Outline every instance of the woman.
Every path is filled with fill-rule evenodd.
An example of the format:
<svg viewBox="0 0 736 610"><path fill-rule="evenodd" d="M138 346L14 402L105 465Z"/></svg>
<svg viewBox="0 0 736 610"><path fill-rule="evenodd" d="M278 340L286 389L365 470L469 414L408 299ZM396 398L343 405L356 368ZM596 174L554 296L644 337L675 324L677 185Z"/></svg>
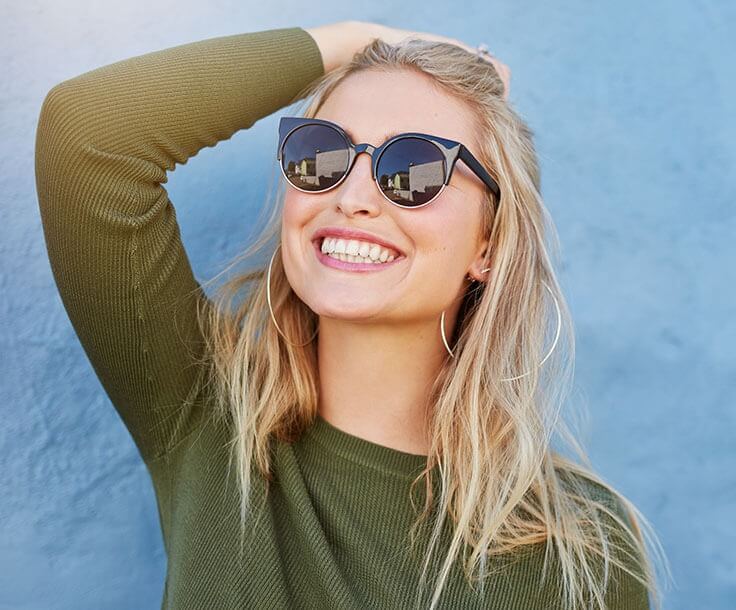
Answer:
<svg viewBox="0 0 736 610"><path fill-rule="evenodd" d="M307 30L293 27L209 39L135 57L94 70L54 86L45 99L38 124L36 168L40 208L50 260L65 307L100 380L140 450L155 487L168 561L163 607L198 608L648 608L647 590L658 593L639 524L649 527L637 508L590 471L550 447L553 431L577 447L557 417L571 365L572 331L543 237L551 232L539 192L539 173L530 131L507 103L509 69L457 40L360 22L341 22ZM167 192L166 171L296 100L310 101L304 115L287 117L280 125L277 153L285 187L262 233L243 254L244 258L266 247L269 263L231 279L211 301L193 276ZM406 132L431 137L396 138L391 147L377 148Z"/></svg>

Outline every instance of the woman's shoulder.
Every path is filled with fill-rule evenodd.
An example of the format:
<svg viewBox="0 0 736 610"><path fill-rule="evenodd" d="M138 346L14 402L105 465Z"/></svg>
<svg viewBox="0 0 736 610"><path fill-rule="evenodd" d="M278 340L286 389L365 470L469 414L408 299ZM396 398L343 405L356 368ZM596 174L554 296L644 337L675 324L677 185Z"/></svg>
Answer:
<svg viewBox="0 0 736 610"><path fill-rule="evenodd" d="M610 560L615 558L615 564L609 565L611 581L606 596L610 608L649 608L648 589L639 579L646 580L645 559L646 552L634 505L625 495L593 473L575 470L566 472L566 481L570 486L570 492L585 497L589 512L595 512L596 521L603 527L608 541L607 545ZM619 563L624 565L626 569L622 569Z"/></svg>
<svg viewBox="0 0 736 610"><path fill-rule="evenodd" d="M593 472L587 472L581 469L566 469L558 471L565 486L566 492L596 503L606 508L627 523L631 523L632 517L628 508L630 501L612 485L607 483Z"/></svg>

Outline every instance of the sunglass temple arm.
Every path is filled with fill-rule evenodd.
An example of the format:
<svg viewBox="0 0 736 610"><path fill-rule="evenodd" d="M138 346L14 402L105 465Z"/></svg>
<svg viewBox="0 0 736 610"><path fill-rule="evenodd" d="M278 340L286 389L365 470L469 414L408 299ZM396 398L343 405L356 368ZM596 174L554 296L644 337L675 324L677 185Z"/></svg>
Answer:
<svg viewBox="0 0 736 610"><path fill-rule="evenodd" d="M489 187L497 198L500 199L500 190L498 184L493 178L469 151L462 144L460 148L459 158L475 172L478 177L482 179L485 184Z"/></svg>

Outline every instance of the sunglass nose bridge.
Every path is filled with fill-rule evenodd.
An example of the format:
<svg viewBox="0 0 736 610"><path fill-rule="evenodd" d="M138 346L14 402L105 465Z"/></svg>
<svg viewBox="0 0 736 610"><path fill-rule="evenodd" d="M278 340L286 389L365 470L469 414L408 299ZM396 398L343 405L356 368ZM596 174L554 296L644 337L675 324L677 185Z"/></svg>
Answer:
<svg viewBox="0 0 736 610"><path fill-rule="evenodd" d="M377 148L368 143L359 143L354 146L355 158L361 153L366 152L370 155L371 159L372 173L373 174L375 170L373 166L374 164L374 153Z"/></svg>
<svg viewBox="0 0 736 610"><path fill-rule="evenodd" d="M355 144L355 149L356 155L363 152L368 152L372 157L372 155L376 149L375 147L368 143L361 143L356 145Z"/></svg>

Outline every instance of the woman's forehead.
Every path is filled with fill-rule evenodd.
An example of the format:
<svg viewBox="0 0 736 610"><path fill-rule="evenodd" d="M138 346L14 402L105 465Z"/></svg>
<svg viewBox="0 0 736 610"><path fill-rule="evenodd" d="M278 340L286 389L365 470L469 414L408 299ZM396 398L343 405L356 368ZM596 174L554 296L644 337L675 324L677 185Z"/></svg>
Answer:
<svg viewBox="0 0 736 610"><path fill-rule="evenodd" d="M408 132L420 132L456 140L473 149L476 135L474 116L462 101L441 90L432 83L430 77L407 70L375 71L368 70L352 74L339 84L322 103L316 117L334 122L342 127L354 143L367 142L377 145L398 134Z"/></svg>

